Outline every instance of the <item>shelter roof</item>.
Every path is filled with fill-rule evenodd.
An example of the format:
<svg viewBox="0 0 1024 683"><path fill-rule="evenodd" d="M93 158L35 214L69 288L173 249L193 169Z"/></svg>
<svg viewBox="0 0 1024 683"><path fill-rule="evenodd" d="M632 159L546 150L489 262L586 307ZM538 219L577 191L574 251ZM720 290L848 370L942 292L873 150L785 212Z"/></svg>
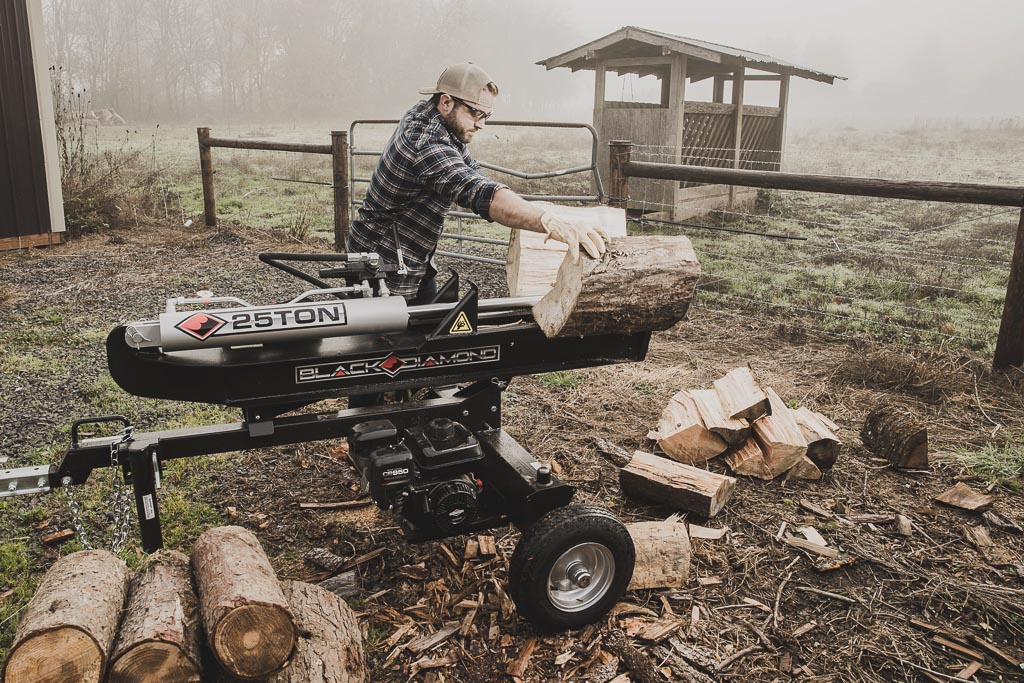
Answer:
<svg viewBox="0 0 1024 683"><path fill-rule="evenodd" d="M689 58L688 72L695 80L719 73L731 72L734 67L744 65L766 72L792 75L831 84L837 79L846 80L844 77L789 63L768 55L709 42L632 26L627 26L567 52L536 62L548 69L567 67L573 70L596 69L598 61L610 59L627 59L637 63L629 70L638 71L643 58L657 59L674 53L685 55Z"/></svg>

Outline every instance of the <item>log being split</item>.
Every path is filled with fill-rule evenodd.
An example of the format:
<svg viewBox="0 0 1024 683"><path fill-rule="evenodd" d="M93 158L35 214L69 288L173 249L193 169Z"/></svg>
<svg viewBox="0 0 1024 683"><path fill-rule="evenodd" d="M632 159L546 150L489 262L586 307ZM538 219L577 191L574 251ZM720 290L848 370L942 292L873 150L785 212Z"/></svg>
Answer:
<svg viewBox="0 0 1024 683"><path fill-rule="evenodd" d="M3 680L7 683L100 683L105 673L105 665L115 637L121 609L127 592L129 573L124 563L111 553L101 550L89 550L70 554L59 560L46 573L28 606L17 630L9 656L3 670Z"/></svg>
<svg viewBox="0 0 1024 683"><path fill-rule="evenodd" d="M656 588L681 588L686 586L690 570L691 550L689 536L686 522L639 522L628 524L627 528L634 544L636 555L634 570L628 589L632 590Z"/></svg>
<svg viewBox="0 0 1024 683"><path fill-rule="evenodd" d="M366 680L366 663L360 628L354 613L342 599L318 586L300 582L282 581L281 587L294 614L300 635L296 653L288 667L267 679L265 683L307 683L311 681L329 681L333 683L360 683Z"/></svg>
<svg viewBox="0 0 1024 683"><path fill-rule="evenodd" d="M567 337L615 333L620 334L668 329L686 316L701 270L690 241L684 237L647 236L614 238L608 241L605 257L596 260L582 256L576 265L567 255L560 268L554 288L533 307L533 316L547 337Z"/></svg>
<svg viewBox="0 0 1024 683"><path fill-rule="evenodd" d="M255 536L248 530L235 526L213 528L202 534L194 544L191 559L199 597L200 610L209 646L219 662L230 674L244 679L262 678L281 670L288 662L296 647L297 633L294 618L269 561Z"/></svg>
<svg viewBox="0 0 1024 683"><path fill-rule="evenodd" d="M926 469L929 464L926 426L919 422L907 411L888 404L880 404L869 413L861 430L861 438L864 445L870 451L888 459L894 467L912 469Z"/></svg>
<svg viewBox="0 0 1024 683"><path fill-rule="evenodd" d="M161 551L149 557L135 572L131 580L125 612L111 660L109 683L163 683L200 681L201 671L201 627L188 557L178 551Z"/></svg>
<svg viewBox="0 0 1024 683"><path fill-rule="evenodd" d="M683 464L638 450L627 465L620 470L620 485L627 494L698 514L705 517L711 517L718 513L731 495L736 479Z"/></svg>

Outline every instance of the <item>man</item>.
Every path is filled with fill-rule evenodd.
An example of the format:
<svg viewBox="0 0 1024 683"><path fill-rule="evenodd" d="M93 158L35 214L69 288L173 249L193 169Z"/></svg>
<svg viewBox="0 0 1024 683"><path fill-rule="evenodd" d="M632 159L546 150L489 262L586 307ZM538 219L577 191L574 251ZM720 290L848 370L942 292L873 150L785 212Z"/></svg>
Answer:
<svg viewBox="0 0 1024 683"><path fill-rule="evenodd" d="M606 236L599 228L567 220L537 205L531 204L501 183L494 182L479 172L479 165L470 155L466 146L492 115L498 88L483 69L470 62L447 67L434 86L418 91L432 98L417 103L405 114L383 152L358 215L351 228L347 249L351 252L378 252L385 262L398 263L399 247L407 274L389 276L386 282L391 293L405 297L411 303L428 303L436 292L432 260L442 231L446 213L454 202L506 227L542 233L566 244L578 262L580 246L594 259L604 254Z"/></svg>

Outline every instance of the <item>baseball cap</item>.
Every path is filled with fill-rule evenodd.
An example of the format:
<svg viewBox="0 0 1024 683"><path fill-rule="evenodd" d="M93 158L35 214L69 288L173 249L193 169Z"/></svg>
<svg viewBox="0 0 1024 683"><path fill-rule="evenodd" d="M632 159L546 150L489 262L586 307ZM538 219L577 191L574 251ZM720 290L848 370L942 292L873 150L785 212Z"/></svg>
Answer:
<svg viewBox="0 0 1024 683"><path fill-rule="evenodd" d="M418 92L425 95L444 93L464 101L489 113L493 110L494 102L494 96L485 89L488 84L493 82L489 75L480 67L472 63L457 63L447 67L438 79L436 86L422 88ZM493 89L497 91L496 84Z"/></svg>

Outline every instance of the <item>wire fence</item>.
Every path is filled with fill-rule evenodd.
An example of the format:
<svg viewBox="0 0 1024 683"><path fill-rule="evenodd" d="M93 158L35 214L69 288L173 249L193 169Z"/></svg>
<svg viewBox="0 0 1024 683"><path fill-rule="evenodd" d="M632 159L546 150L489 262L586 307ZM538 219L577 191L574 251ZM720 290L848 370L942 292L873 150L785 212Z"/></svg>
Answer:
<svg viewBox="0 0 1024 683"><path fill-rule="evenodd" d="M990 354L997 339L1020 209L995 209L985 206L857 197L782 190L753 190L737 187L743 203L688 216L686 207L658 200L665 196L654 183L674 183L650 180L631 183L630 205L645 217L638 221L641 230L690 236L702 265L703 275L697 294L698 308L754 320L763 316L846 337L928 345L959 346ZM861 174L872 167L885 178L976 181L979 165L1002 169L1001 174L986 174L986 181L1000 180L1008 184L1024 181L1024 161L1000 157L967 156L938 159L925 155L900 154L882 159L852 153L846 160L847 174L859 156ZM734 151L729 149L675 150L662 146L633 145L631 160L667 163ZM838 150L819 156L785 152L784 171L831 173ZM764 154L772 150L743 150L743 155ZM915 170L913 163L933 169L931 173Z"/></svg>

